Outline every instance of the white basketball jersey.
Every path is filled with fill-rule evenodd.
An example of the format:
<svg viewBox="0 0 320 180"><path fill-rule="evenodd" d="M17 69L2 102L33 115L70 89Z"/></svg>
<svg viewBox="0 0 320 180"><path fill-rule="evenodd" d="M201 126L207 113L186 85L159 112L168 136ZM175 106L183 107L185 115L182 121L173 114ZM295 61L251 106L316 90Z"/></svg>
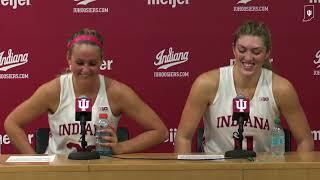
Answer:
<svg viewBox="0 0 320 180"><path fill-rule="evenodd" d="M233 66L220 67L220 74L219 85L216 96L212 103L208 108L204 116L204 139L205 137L204 146L204 152L214 152L223 153L229 150L232 150L239 145L233 137L233 133L238 131L238 126L237 121L232 121L233 107L233 99L237 96L234 84L233 73ZM244 129L242 147L243 149L252 150L259 152L269 151L271 142L271 130L274 125L274 118L280 115L274 99L272 88L272 71L263 68L253 97L250 101L250 117L244 124Z"/></svg>
<svg viewBox="0 0 320 180"><path fill-rule="evenodd" d="M75 121L75 102L76 98L74 92L72 80L72 74L68 73L60 76L60 100L58 108L54 114L48 114L48 118L51 134L49 137L49 141L48 146L46 153L49 154L68 154L71 152L75 152L81 150L81 145L80 136L81 138L80 129L81 129L79 121ZM116 117L112 114L110 106L108 100L106 92L104 76L99 75L100 82L100 86L98 94L92 108L92 120L86 123L86 132L87 150L90 151L95 149L95 129L94 125L98 120L99 107L107 107L108 119L112 120L117 128L119 120L121 116Z"/></svg>

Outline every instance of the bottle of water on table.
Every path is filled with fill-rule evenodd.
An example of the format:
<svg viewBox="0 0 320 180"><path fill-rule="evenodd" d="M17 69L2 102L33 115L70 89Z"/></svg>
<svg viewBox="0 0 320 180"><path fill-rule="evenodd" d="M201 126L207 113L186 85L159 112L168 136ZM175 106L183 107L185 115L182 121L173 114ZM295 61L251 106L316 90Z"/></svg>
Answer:
<svg viewBox="0 0 320 180"><path fill-rule="evenodd" d="M284 155L285 151L285 137L283 129L281 126L280 119L279 117L276 117L274 121L275 125L272 130L271 133L271 152L273 156L280 156Z"/></svg>
<svg viewBox="0 0 320 180"><path fill-rule="evenodd" d="M107 147L100 144L102 143L107 143L108 141L103 139L102 137L107 136L111 136L111 134L106 132L100 132L100 130L105 129L110 123L108 120L108 114L103 112L99 114L99 119L96 125L96 152L97 152L102 156L110 156L112 155L112 151L111 147Z"/></svg>

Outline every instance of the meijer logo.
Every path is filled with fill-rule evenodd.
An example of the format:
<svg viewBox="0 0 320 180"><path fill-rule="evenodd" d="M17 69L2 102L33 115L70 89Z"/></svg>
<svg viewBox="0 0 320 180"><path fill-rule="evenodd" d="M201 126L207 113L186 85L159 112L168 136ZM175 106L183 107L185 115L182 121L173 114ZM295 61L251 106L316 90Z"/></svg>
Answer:
<svg viewBox="0 0 320 180"><path fill-rule="evenodd" d="M10 49L9 48L7 57L4 56L4 51L0 52L0 71L7 71L7 70L17 66L20 66L28 62L28 53L20 54L16 54L15 56L12 52L12 49Z"/></svg>
<svg viewBox="0 0 320 180"><path fill-rule="evenodd" d="M3 6L11 6L13 10L14 9L17 9L18 6L29 6L31 5L31 1L30 3L31 0L0 0L0 5Z"/></svg>
<svg viewBox="0 0 320 180"><path fill-rule="evenodd" d="M165 53L165 48L156 55L156 60L154 63L154 65L159 66L157 69L166 69L173 66L183 63L187 62L188 60L189 51L185 52L181 52L175 53L172 48L171 46L167 55Z"/></svg>
<svg viewBox="0 0 320 180"><path fill-rule="evenodd" d="M172 8L174 8L178 5L185 5L190 4L189 0L148 0L148 5L171 5Z"/></svg>

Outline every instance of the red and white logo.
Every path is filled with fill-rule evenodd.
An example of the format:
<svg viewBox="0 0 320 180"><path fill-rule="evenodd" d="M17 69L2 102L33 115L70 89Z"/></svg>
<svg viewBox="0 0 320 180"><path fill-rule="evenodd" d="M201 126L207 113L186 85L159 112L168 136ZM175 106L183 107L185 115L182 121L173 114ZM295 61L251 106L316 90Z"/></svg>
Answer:
<svg viewBox="0 0 320 180"><path fill-rule="evenodd" d="M9 49L7 53L7 56L5 56L5 52L4 51L0 52L0 71L6 71L12 68L26 64L28 61L28 59L29 53L27 53L13 54L12 49Z"/></svg>
<svg viewBox="0 0 320 180"><path fill-rule="evenodd" d="M320 76L320 68L319 70L320 66L320 50L318 50L315 55L315 60L314 58L313 62L316 66L316 69L314 70L314 74L312 75L316 76Z"/></svg>
<svg viewBox="0 0 320 180"><path fill-rule="evenodd" d="M315 12L314 7L314 5L304 5L304 15L303 22L307 22L312 20L314 17L314 10Z"/></svg>
<svg viewBox="0 0 320 180"><path fill-rule="evenodd" d="M249 2L253 0L240 0L236 3L239 4L247 4Z"/></svg>
<svg viewBox="0 0 320 180"><path fill-rule="evenodd" d="M91 112L92 106L92 104L91 99L87 98L77 98L76 101L76 112Z"/></svg>
<svg viewBox="0 0 320 180"><path fill-rule="evenodd" d="M95 0L75 0L73 1L78 2L77 5L86 5L92 2L97 1ZM79 1L80 1L80 2L79 3Z"/></svg>
<svg viewBox="0 0 320 180"><path fill-rule="evenodd" d="M318 66L315 68L319 68L320 66L320 51L319 49L315 55L316 60L315 58L314 63L315 64Z"/></svg>
<svg viewBox="0 0 320 180"><path fill-rule="evenodd" d="M165 49L161 50L156 56L156 61L155 59L154 65L159 67L156 69L167 69L170 67L187 62L189 59L189 51L181 52L174 52L172 47L170 47L167 54L165 54Z"/></svg>
<svg viewBox="0 0 320 180"><path fill-rule="evenodd" d="M107 13L109 12L109 8L105 7L92 7L90 3L92 3L96 1L97 0L72 0L77 3L76 6L78 6L73 8L73 13L80 14L78 13L82 14L84 13L87 14L103 13Z"/></svg>
<svg viewBox="0 0 320 180"><path fill-rule="evenodd" d="M259 0L258 4L256 3L250 3L254 0L237 0L237 5L234 6L233 9L234 12L268 12L269 10L269 6L265 4L269 2L266 1L261 3Z"/></svg>
<svg viewBox="0 0 320 180"><path fill-rule="evenodd" d="M250 112L249 99L245 98L241 98L241 99L234 98L233 101L233 112L245 113L249 113Z"/></svg>

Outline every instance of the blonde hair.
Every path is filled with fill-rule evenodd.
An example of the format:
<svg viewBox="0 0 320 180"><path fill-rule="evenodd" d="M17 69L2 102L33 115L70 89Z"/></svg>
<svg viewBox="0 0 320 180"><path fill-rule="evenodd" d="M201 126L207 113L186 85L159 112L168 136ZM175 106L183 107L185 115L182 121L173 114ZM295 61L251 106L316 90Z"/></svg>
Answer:
<svg viewBox="0 0 320 180"><path fill-rule="evenodd" d="M104 42L104 39L102 35L95 30L93 29L88 28L84 28L79 31L73 34L67 41L67 53L68 57L70 57L72 53L73 48L75 44L82 44L82 43L94 45L100 48L101 60L103 55L103 51L102 47ZM77 38L81 36L90 36L95 39L93 40L89 38L82 38L78 40L74 41ZM63 74L69 73L71 72L70 67L65 68L65 72Z"/></svg>
<svg viewBox="0 0 320 180"><path fill-rule="evenodd" d="M102 35L97 32L96 30L87 28L85 28L75 33L68 39L67 44L68 50L67 52L69 57L72 53L72 51L75 44L80 44L82 43L94 45L99 47L101 55L101 59L102 57L103 52L102 48L103 44L103 39L104 39ZM84 36L82 35L92 36L97 41L94 41L86 39L79 40L75 42L73 40L80 36Z"/></svg>
<svg viewBox="0 0 320 180"><path fill-rule="evenodd" d="M247 21L246 21L238 27L234 34L234 42L233 40L234 45L235 45L239 38L244 35L249 35L261 37L263 39L264 45L266 48L266 52L269 53L270 53L271 49L271 35L270 31L267 26L263 23L258 21L253 20L249 20ZM262 67L267 69L272 70L272 65L271 65L269 57L265 60L265 61Z"/></svg>

